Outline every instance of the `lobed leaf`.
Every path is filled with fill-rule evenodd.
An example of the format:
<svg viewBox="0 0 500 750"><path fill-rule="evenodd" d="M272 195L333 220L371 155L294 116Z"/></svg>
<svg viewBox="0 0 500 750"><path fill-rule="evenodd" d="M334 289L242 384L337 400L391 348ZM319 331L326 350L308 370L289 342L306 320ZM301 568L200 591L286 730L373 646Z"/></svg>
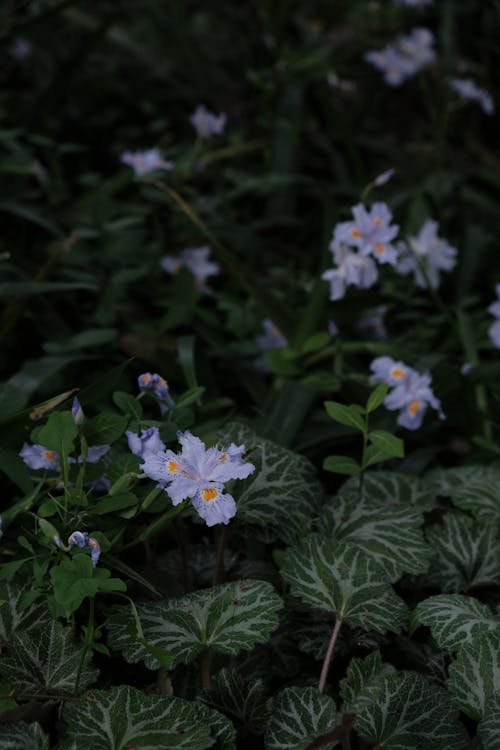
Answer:
<svg viewBox="0 0 500 750"><path fill-rule="evenodd" d="M106 690L98 690L88 693L80 703L64 704L62 714L70 739L76 738L78 750L123 750L135 747L145 750L162 750L169 749L203 750L214 745L214 740L210 724L202 719L207 716L203 706L175 697L163 697L147 695L136 689L128 686L121 686Z"/></svg>
<svg viewBox="0 0 500 750"><path fill-rule="evenodd" d="M52 692L60 694L71 694L75 691L77 674L82 656L82 648L74 642L71 629L63 627L60 623L54 621L34 631L14 633L8 651L0 656L0 672L19 692L34 693L43 693ZM98 671L89 664L91 653L90 651L84 656L80 679L80 687L84 688L96 679Z"/></svg>
<svg viewBox="0 0 500 750"><path fill-rule="evenodd" d="M465 750L467 739L465 731L458 718L458 711L453 708L445 690L418 673L404 671L397 674L384 677L374 697L362 705L354 721L354 728L365 741L384 750L421 750L426 747L435 750Z"/></svg>
<svg viewBox="0 0 500 750"><path fill-rule="evenodd" d="M486 706L489 699L500 690L500 632L478 632L470 643L467 643L460 648L456 660L449 666L449 677L448 684L449 690L457 707L472 718L478 720L486 716Z"/></svg>
<svg viewBox="0 0 500 750"><path fill-rule="evenodd" d="M354 625L358 625L367 630L399 632L406 617L406 606L387 583L383 569L355 545L310 534L301 545L287 551L284 557L281 573L283 577L290 585L291 593L314 607L331 612Z"/></svg>
<svg viewBox="0 0 500 750"><path fill-rule="evenodd" d="M452 650L456 650L466 643L472 643L479 633L495 632L500 634L500 620L494 616L487 605L472 597L456 594L450 595L438 595L430 597L419 603L411 615L410 624L410 632L414 631L419 625L425 625L429 627L433 636L440 648Z"/></svg>
<svg viewBox="0 0 500 750"><path fill-rule="evenodd" d="M265 750L306 750L316 738L333 731L338 721L337 711L334 701L328 696L322 695L316 687L291 687L284 690L273 700L271 717L268 724L264 741Z"/></svg>
<svg viewBox="0 0 500 750"><path fill-rule="evenodd" d="M497 585L500 581L500 547L498 543L498 526L491 524L487 525L477 522L466 516L460 516L453 513L447 513L441 525L434 525L427 530L426 538L433 551L433 557L428 575L428 582L441 588L443 592L451 592L466 591L474 587L488 585Z"/></svg>
<svg viewBox="0 0 500 750"><path fill-rule="evenodd" d="M261 581L244 580L218 586L192 593L177 599L170 599L160 602L138 604L137 609L145 638L148 643L171 653L174 658L173 664L192 662L204 648L209 646L222 653L233 655L267 641L270 633L278 627L277 612L283 605L270 583ZM158 662L136 638L132 617L127 607L109 620L110 646L123 652L127 661L132 662L144 661L147 667L154 669L158 668Z"/></svg>

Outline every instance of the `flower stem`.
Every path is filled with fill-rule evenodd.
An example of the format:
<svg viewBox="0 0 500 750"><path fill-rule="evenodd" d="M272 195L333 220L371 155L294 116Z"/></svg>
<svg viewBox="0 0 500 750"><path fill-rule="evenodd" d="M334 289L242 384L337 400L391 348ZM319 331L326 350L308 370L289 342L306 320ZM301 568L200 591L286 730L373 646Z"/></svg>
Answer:
<svg viewBox="0 0 500 750"><path fill-rule="evenodd" d="M323 663L318 686L320 693L324 692L326 682L334 649L343 621L341 617L337 615L336 617L335 624L330 639L325 657Z"/></svg>
<svg viewBox="0 0 500 750"><path fill-rule="evenodd" d="M75 683L75 693L78 693L82 671L85 660L85 658L94 638L94 599L90 598L88 626L85 635L85 641L82 650Z"/></svg>
<svg viewBox="0 0 500 750"><path fill-rule="evenodd" d="M214 586L222 582L225 576L224 563L224 557L228 526L223 526L223 528L219 530L218 535L217 545L215 566L212 584Z"/></svg>
<svg viewBox="0 0 500 750"><path fill-rule="evenodd" d="M212 652L210 647L206 647L204 651L202 656L201 667L201 673L202 685L203 689L210 689L211 683L210 667L211 667Z"/></svg>

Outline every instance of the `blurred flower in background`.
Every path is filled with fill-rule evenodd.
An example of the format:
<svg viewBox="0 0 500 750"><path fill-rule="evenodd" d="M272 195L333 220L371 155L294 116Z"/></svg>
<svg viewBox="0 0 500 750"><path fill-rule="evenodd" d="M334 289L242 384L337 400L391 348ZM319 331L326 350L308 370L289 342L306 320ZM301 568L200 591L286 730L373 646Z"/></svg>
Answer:
<svg viewBox="0 0 500 750"><path fill-rule="evenodd" d="M391 86L398 86L408 79L412 77L422 69L434 61L436 56L433 48L435 41L434 36L430 30L425 28L415 28L407 35L399 35L393 43L380 50L368 51L363 58L383 73L385 82Z"/></svg>
<svg viewBox="0 0 500 750"><path fill-rule="evenodd" d="M450 85L459 96L465 100L477 102L487 115L492 115L495 111L495 107L493 99L487 90L478 86L471 78L454 78L450 80Z"/></svg>
<svg viewBox="0 0 500 750"><path fill-rule="evenodd" d="M190 121L196 131L197 136L203 140L210 138L213 135L221 135L224 131L227 119L225 112L217 115L207 110L206 106L199 104L194 112L190 117Z"/></svg>
<svg viewBox="0 0 500 750"><path fill-rule="evenodd" d="M211 251L209 246L203 246L196 248L187 248L183 250L179 256L165 256L161 259L160 264L163 270L171 274L177 273L182 267L186 267L193 275L199 288L205 291L209 290L205 282L211 276L220 274L220 266L208 259Z"/></svg>
<svg viewBox="0 0 500 750"><path fill-rule="evenodd" d="M409 237L407 241L398 243L398 247L400 254L397 265L397 270L403 275L413 273L416 285L421 288L426 288L430 285L435 290L440 284L440 271L450 271L456 264L457 249L453 247L445 240L438 236L439 223L428 218L423 225L417 235Z"/></svg>
<svg viewBox="0 0 500 750"><path fill-rule="evenodd" d="M120 161L133 169L136 176L140 177L153 171L162 170L170 170L174 168L173 162L165 160L159 148L155 147L148 150L135 152L129 151L123 152L120 157Z"/></svg>

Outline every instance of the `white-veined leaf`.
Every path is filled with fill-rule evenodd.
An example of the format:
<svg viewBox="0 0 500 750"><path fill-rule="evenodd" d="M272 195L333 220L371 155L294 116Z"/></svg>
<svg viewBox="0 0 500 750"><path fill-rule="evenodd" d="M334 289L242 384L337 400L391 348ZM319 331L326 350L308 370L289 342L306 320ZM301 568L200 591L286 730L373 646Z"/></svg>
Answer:
<svg viewBox="0 0 500 750"><path fill-rule="evenodd" d="M186 663L193 661L204 648L209 646L220 652L233 655L267 641L270 633L278 627L277 611L284 605L275 592L271 584L261 581L243 580L202 590L177 599L170 599L160 602L138 604L137 608L146 642L172 653L174 665L181 662ZM114 649L121 650L128 662L144 661L150 669L158 669L158 662L135 638L135 629L130 609L124 607L121 613L110 618L109 626L110 634L109 645Z"/></svg>
<svg viewBox="0 0 500 750"><path fill-rule="evenodd" d="M485 633L481 632L476 635L471 643L467 643L459 649L456 660L449 666L449 674L448 687L456 705L470 717L477 720L482 719L485 714L486 704L490 697L500 690L500 634L496 632Z"/></svg>
<svg viewBox="0 0 500 750"><path fill-rule="evenodd" d="M432 636L441 648L454 651L464 644L472 642L478 633L487 633L492 631L500 633L500 620L495 617L487 605L472 597L456 594L449 595L438 595L430 597L419 603L413 612L410 619L410 632L412 632L420 625L428 626L431 630Z"/></svg>
<svg viewBox="0 0 500 750"><path fill-rule="evenodd" d="M49 618L46 602L42 601L38 599L27 607L23 609L23 599L27 593L33 589L30 583L22 587L12 582L0 582L0 599L4 600L0 607L0 638L2 642L7 643L10 639L13 633L20 630L27 631L47 623Z"/></svg>
<svg viewBox="0 0 500 750"><path fill-rule="evenodd" d="M426 481L435 488L436 492L444 496L450 497L455 505L464 510L472 512L476 518L482 520L500 522L500 469L489 466L466 466L453 469L442 469L434 471L426 476Z"/></svg>
<svg viewBox="0 0 500 750"><path fill-rule="evenodd" d="M354 728L365 741L384 750L420 750L427 748L434 750L465 750L467 739L466 733L458 718L458 711L453 708L448 695L445 690L420 674L408 671L384 677L379 685L373 699L366 702L361 708L354 721Z"/></svg>
<svg viewBox="0 0 500 750"><path fill-rule="evenodd" d="M269 711L267 703L267 696L261 680L251 679L246 679L235 669L224 668L212 678L212 684L210 689L203 692L200 697L201 700L230 718L236 725L254 733L262 733L267 722Z"/></svg>
<svg viewBox="0 0 500 750"><path fill-rule="evenodd" d="M231 442L244 443L250 451L247 458L257 467L247 480L235 484L234 493L238 508L237 518L249 525L258 527L265 539L279 538L291 545L299 540L307 529L311 527L312 519L321 499L322 493L321 486L316 477L314 468L308 459L293 452L271 441L260 437L246 426L233 422L228 428L219 434L219 440L225 445Z"/></svg>
<svg viewBox="0 0 500 750"><path fill-rule="evenodd" d="M427 530L426 537L433 552L431 566L426 578L429 583L440 587L443 592L452 592L467 591L473 587L500 584L500 546L498 542L498 527L492 523L488 525L476 522L467 516L459 516L451 512L446 514L441 525L434 525Z"/></svg>
<svg viewBox="0 0 500 750"><path fill-rule="evenodd" d="M377 690L381 689L381 682L382 678L397 671L392 665L384 664L378 649L364 658L352 657L347 670L346 676L340 683L340 693L344 703L342 709L344 713L358 713L362 706L374 699Z"/></svg>
<svg viewBox="0 0 500 750"><path fill-rule="evenodd" d="M85 695L79 703L65 704L62 713L70 739L76 737L78 750L124 750L128 748L139 748L143 750L163 750L167 749L203 750L212 746L214 741L210 725L206 718L206 707L175 697L163 697L147 695L136 689L128 686L121 686L108 690L96 690Z"/></svg>
<svg viewBox="0 0 500 750"><path fill-rule="evenodd" d="M413 506L420 511L427 511L435 507L436 503L434 492L426 486L425 482L418 477L400 472L382 471L370 471L365 474L361 493L359 478L348 479L340 489L338 496L347 499L358 500L362 498L372 507L382 509L397 506Z"/></svg>
<svg viewBox="0 0 500 750"><path fill-rule="evenodd" d="M44 733L38 723L31 723L19 722L15 724L0 724L0 748L3 750L49 750L49 745L48 737Z"/></svg>
<svg viewBox="0 0 500 750"><path fill-rule="evenodd" d="M500 690L488 698L485 704L483 717L478 726L477 735L481 738L484 750L500 750Z"/></svg>
<svg viewBox="0 0 500 750"><path fill-rule="evenodd" d="M331 612L354 625L358 625L367 630L374 630L383 633L387 630L398 633L406 617L406 605L394 592L386 580L383 569L355 545L310 534L301 545L287 551L284 558L281 574L290 585L291 593L314 607Z"/></svg>
<svg viewBox="0 0 500 750"><path fill-rule="evenodd" d="M349 500L343 495L333 499L326 505L322 514L320 526L324 531L333 533L337 539L343 540L358 546L379 564L384 570L389 580L395 581L405 572L417 574L426 571L429 565L431 552L424 540L421 529L422 516L419 511L411 507L390 507L386 509L375 508L364 498L359 501Z"/></svg>
<svg viewBox="0 0 500 750"><path fill-rule="evenodd" d="M271 717L268 723L264 743L266 750L306 750L315 739L333 731L337 723L338 718L335 703L329 696L322 695L316 687L291 687L284 690L273 700Z"/></svg>
<svg viewBox="0 0 500 750"><path fill-rule="evenodd" d="M41 628L28 632L14 633L7 652L0 657L0 672L7 681L15 687L16 692L70 694L74 693L81 657L81 647L75 644L71 629L63 627L60 623L53 621ZM80 688L84 689L96 679L98 671L89 665L91 653L89 650L84 659L80 677Z"/></svg>

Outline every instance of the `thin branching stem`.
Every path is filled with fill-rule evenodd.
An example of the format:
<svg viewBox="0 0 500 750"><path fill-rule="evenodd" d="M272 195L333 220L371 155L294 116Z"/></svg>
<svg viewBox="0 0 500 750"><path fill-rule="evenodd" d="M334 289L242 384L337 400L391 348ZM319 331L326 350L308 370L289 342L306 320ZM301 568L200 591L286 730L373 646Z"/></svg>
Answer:
<svg viewBox="0 0 500 750"><path fill-rule="evenodd" d="M323 693L324 691L332 657L335 646L343 621L341 617L337 615L336 617L335 624L330 639L325 657L323 663L318 686L320 693Z"/></svg>

